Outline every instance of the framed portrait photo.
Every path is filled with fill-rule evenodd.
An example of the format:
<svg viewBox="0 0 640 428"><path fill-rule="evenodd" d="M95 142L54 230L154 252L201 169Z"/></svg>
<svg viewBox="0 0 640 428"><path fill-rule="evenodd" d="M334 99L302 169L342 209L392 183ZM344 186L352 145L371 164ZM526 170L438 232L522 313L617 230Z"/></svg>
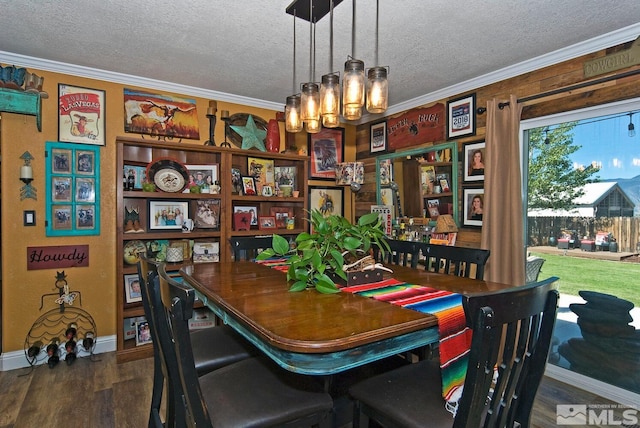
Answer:
<svg viewBox="0 0 640 428"><path fill-rule="evenodd" d="M262 230L266 230L275 229L277 228L276 223L276 218L272 216L260 216L259 219L259 229Z"/></svg>
<svg viewBox="0 0 640 428"><path fill-rule="evenodd" d="M481 227L482 225L484 206L484 188L464 188L463 201L462 223L464 226Z"/></svg>
<svg viewBox="0 0 640 428"><path fill-rule="evenodd" d="M220 199L198 199L196 202L196 208L194 218L194 223L197 228L218 229L220 225L219 218L220 220L220 209L221 203Z"/></svg>
<svg viewBox="0 0 640 428"><path fill-rule="evenodd" d="M286 228L287 222L288 219L293 218L293 208L284 206L270 207L270 215L274 217L275 221L276 227L282 229Z"/></svg>
<svg viewBox="0 0 640 428"><path fill-rule="evenodd" d="M160 200L155 201L151 200L149 203L149 230L181 230L184 220L189 217L189 209L188 202Z"/></svg>
<svg viewBox="0 0 640 428"><path fill-rule="evenodd" d="M447 139L457 138L465 136L475 135L476 131L476 94L475 93L456 99L447 102Z"/></svg>
<svg viewBox="0 0 640 428"><path fill-rule="evenodd" d="M385 152L387 149L387 142L386 121L377 123L370 125L370 153L376 153Z"/></svg>
<svg viewBox="0 0 640 428"><path fill-rule="evenodd" d="M124 274L124 283L125 299L126 303L142 302L141 286L138 274Z"/></svg>
<svg viewBox="0 0 640 428"><path fill-rule="evenodd" d="M219 181L218 172L218 164L213 164L209 165L185 165L189 176L189 182L183 193L190 193L190 186L198 186L202 189L208 189L217 181Z"/></svg>
<svg viewBox="0 0 640 428"><path fill-rule="evenodd" d="M249 214L249 226L258 226L258 208L255 206L234 206L234 214L240 214L244 213Z"/></svg>
<svg viewBox="0 0 640 428"><path fill-rule="evenodd" d="M123 167L123 173L126 178L133 177L133 189L129 190L142 190L142 184L147 181L146 170L147 170L146 166L133 165L125 164Z"/></svg>
<svg viewBox="0 0 640 428"><path fill-rule="evenodd" d="M144 320L145 321L136 321L135 326L136 336L136 346L147 344L152 342L150 327L148 321Z"/></svg>
<svg viewBox="0 0 640 428"><path fill-rule="evenodd" d="M336 174L335 169L338 163L342 163L344 158L344 128L323 128L320 132L308 135L308 151L310 158L309 178L314 179L320 179L335 180Z"/></svg>
<svg viewBox="0 0 640 428"><path fill-rule="evenodd" d="M89 144L104 146L106 142L105 133L105 91L73 86L65 84L58 84L58 140L62 142Z"/></svg>
<svg viewBox="0 0 640 428"><path fill-rule="evenodd" d="M242 186L243 194L246 195L250 195L254 196L258 195L254 177L250 176L242 176Z"/></svg>
<svg viewBox="0 0 640 428"><path fill-rule="evenodd" d="M463 145L463 160L464 182L470 182L483 181L485 176L485 149L486 145L484 140L480 142L469 143Z"/></svg>

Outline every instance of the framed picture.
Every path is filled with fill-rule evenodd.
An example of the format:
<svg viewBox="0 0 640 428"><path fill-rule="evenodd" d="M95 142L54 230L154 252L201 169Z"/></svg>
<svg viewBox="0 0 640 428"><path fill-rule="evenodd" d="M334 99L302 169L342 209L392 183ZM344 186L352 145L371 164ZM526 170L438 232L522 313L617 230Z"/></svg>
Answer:
<svg viewBox="0 0 640 428"><path fill-rule="evenodd" d="M270 212L271 216L275 217L275 223L277 228L282 228L282 229L286 228L287 222L288 219L293 218L293 209L290 207L279 206L277 207L271 207Z"/></svg>
<svg viewBox="0 0 640 428"><path fill-rule="evenodd" d="M124 285L125 297L126 303L142 302L141 286L138 274L124 274Z"/></svg>
<svg viewBox="0 0 640 428"><path fill-rule="evenodd" d="M260 216L259 219L259 229L262 230L276 229L277 228L276 224L276 220L275 217L271 216Z"/></svg>
<svg viewBox="0 0 640 428"><path fill-rule="evenodd" d="M380 185L386 186L390 185L393 178L393 167L391 159L384 159L379 162L379 167Z"/></svg>
<svg viewBox="0 0 640 428"><path fill-rule="evenodd" d="M475 135L476 131L476 122L475 118L476 112L476 93L463 97L448 101L447 104L447 138L450 139L466 136Z"/></svg>
<svg viewBox="0 0 640 428"><path fill-rule="evenodd" d="M190 186L200 186L204 193L208 193L208 189L217 181L219 181L218 172L218 164L212 164L210 165L185 165L189 174L189 183L183 193L190 193ZM207 192L203 190L207 188Z"/></svg>
<svg viewBox="0 0 640 428"><path fill-rule="evenodd" d="M377 153L386 151L387 147L386 128L386 121L377 123L370 125L370 153Z"/></svg>
<svg viewBox="0 0 640 428"><path fill-rule="evenodd" d="M65 84L58 84L58 140L63 142L89 144L102 146L106 144L105 131L105 91L73 86Z"/></svg>
<svg viewBox="0 0 640 428"><path fill-rule="evenodd" d="M123 173L125 177L133 177L133 190L142 190L142 184L147 181L146 170L147 170L146 166L131 165L125 164L123 167Z"/></svg>
<svg viewBox="0 0 640 428"><path fill-rule="evenodd" d="M235 194L241 194L242 192L242 176L240 168L236 166L232 166L231 171L232 193Z"/></svg>
<svg viewBox="0 0 640 428"><path fill-rule="evenodd" d="M281 185L290 185L295 190L296 186L297 168L294 166L276 166L274 170L275 171L274 180L275 178L276 188L277 188Z"/></svg>
<svg viewBox="0 0 640 428"><path fill-rule="evenodd" d="M148 321L144 320L145 321L136 321L135 329L136 333L136 346L147 344L152 342L150 327Z"/></svg>
<svg viewBox="0 0 640 428"><path fill-rule="evenodd" d="M97 144L89 146L75 143L45 142L46 164L45 170L46 176L46 217L45 222L46 236L99 235L100 231L99 213L100 209L100 148Z"/></svg>
<svg viewBox="0 0 640 428"><path fill-rule="evenodd" d="M463 219L462 223L464 226L481 227L482 223L484 206L484 188L464 188L463 197Z"/></svg>
<svg viewBox="0 0 640 428"><path fill-rule="evenodd" d="M480 142L469 143L463 145L463 161L464 181L467 182L483 181L485 173L485 149L486 145L484 140Z"/></svg>
<svg viewBox="0 0 640 428"><path fill-rule="evenodd" d="M426 199L427 211L431 219L438 219L436 218L440 215L439 208L439 203L440 203L439 199L428 199L427 201Z"/></svg>
<svg viewBox="0 0 640 428"><path fill-rule="evenodd" d="M246 195L254 195L254 196L258 194L257 191L254 177L250 176L242 176L242 184L243 194Z"/></svg>
<svg viewBox="0 0 640 428"><path fill-rule="evenodd" d="M235 206L234 209L234 214L237 213L249 213L250 215L250 226L258 226L258 214L257 216L258 211L257 207L253 206Z"/></svg>
<svg viewBox="0 0 640 428"><path fill-rule="evenodd" d="M334 214L343 216L344 214L343 208L344 202L344 188L340 187L323 187L309 186L309 209L311 210L318 209L325 217Z"/></svg>
<svg viewBox="0 0 640 428"><path fill-rule="evenodd" d="M337 164L343 162L344 150L344 128L323 128L320 132L313 134L309 134L308 138L310 162L310 179L320 179L335 180L336 175L335 168Z"/></svg>
<svg viewBox="0 0 640 428"><path fill-rule="evenodd" d="M256 193L260 195L264 186L269 186L273 189L275 186L275 178L274 161L270 159L265 159L252 157L248 157L247 160L248 175L253 177L255 181Z"/></svg>
<svg viewBox="0 0 640 428"><path fill-rule="evenodd" d="M439 188L440 192L444 193L448 193L452 191L451 190L449 182L449 174L443 173L442 174L438 174L436 178L436 184L441 187Z"/></svg>
<svg viewBox="0 0 640 428"><path fill-rule="evenodd" d="M220 220L220 207L221 203L220 199L206 199L200 200L199 198L196 202L196 206L194 218L194 223L197 228L201 228L218 229L220 225L219 218Z"/></svg>
<svg viewBox="0 0 640 428"><path fill-rule="evenodd" d="M160 200L157 201L149 200L149 230L170 230L172 229L181 230L184 220L189 217L189 211L188 202Z"/></svg>

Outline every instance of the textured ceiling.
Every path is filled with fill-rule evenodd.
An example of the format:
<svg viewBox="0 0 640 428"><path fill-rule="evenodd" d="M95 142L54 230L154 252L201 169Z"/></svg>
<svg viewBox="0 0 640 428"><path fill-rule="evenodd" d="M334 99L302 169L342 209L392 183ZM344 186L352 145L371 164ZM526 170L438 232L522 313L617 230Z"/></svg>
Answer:
<svg viewBox="0 0 640 428"><path fill-rule="evenodd" d="M220 93L283 104L287 96L297 92L299 84L310 80L310 24L302 19L296 19L296 77L293 81L293 17L284 11L293 0L205 0L173 1L88 0L83 1L29 0L0 0L0 63L4 52L178 84ZM629 26L637 26L640 16L640 1L636 0L393 0L381 0L380 4L379 43L379 65L390 66L390 106L396 105L490 73ZM352 2L344 1L334 11L334 58L332 67L329 62L329 14L316 24L316 49L315 82L326 72L341 70L347 57L351 53ZM375 66L375 0L357 1L356 18L355 56L365 61L365 67Z"/></svg>

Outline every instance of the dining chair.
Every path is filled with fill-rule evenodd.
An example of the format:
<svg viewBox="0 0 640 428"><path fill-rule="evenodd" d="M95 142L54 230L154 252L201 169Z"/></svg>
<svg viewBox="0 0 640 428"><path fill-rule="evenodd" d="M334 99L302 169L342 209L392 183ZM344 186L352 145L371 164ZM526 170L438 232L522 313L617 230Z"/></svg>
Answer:
<svg viewBox="0 0 640 428"><path fill-rule="evenodd" d="M182 396L173 396L177 403L184 403L187 425L202 427L223 427L276 426L280 427L319 426L329 423L333 403L330 395L322 390L323 386L321 381L311 376L304 376L283 370L265 356L249 358L198 377L195 368L187 321L192 317L195 294L193 289L172 279L166 272L165 267L162 263L157 270L163 308L160 323L172 338L171 349L162 348L165 353L165 359L175 361L167 367L178 367L178 372L171 372L168 376L180 379Z"/></svg>
<svg viewBox="0 0 640 428"><path fill-rule="evenodd" d="M525 271L526 277L526 282L528 283L537 281L541 270L542 266L546 260L540 257L536 256L528 256L526 260L526 267Z"/></svg>
<svg viewBox="0 0 640 428"><path fill-rule="evenodd" d="M379 262L395 265L409 266L414 269L418 266L418 262L420 251L420 246L418 242L389 239L385 240L389 244L390 251L385 251L384 256L378 247L374 245L374 258Z"/></svg>
<svg viewBox="0 0 640 428"><path fill-rule="evenodd" d="M439 364L431 360L420 361L363 381L350 388L350 393L356 401L353 427L359 427L361 414L375 420L385 427L513 427L515 423L528 428L534 399L545 369L558 307L557 277L552 277L542 281L500 291L463 297L463 306L468 325L473 332L463 390L454 416L446 407L442 394L442 382Z"/></svg>
<svg viewBox="0 0 640 428"><path fill-rule="evenodd" d="M481 280L483 279L485 265L490 255L490 250L472 248L427 244L421 244L421 250L424 257L425 269L436 272L447 274L453 274L459 276Z"/></svg>
<svg viewBox="0 0 640 428"><path fill-rule="evenodd" d="M265 236L263 237L231 237L229 240L235 261L246 260L252 260L264 249L272 247L272 236Z"/></svg>
<svg viewBox="0 0 640 428"><path fill-rule="evenodd" d="M160 409L165 379L169 380L167 366L170 362L166 361L162 349L163 343L169 343L170 337L159 328L155 308L161 307L160 293L157 281L153 281L157 276L157 270L159 263L141 254L139 258L138 267L143 305L145 316L149 324L153 343L154 367L154 375L149 423L149 427L163 427ZM258 350L227 326L217 326L209 328L191 331L190 335L195 367L199 376L257 354ZM167 396L172 396L175 390L180 390L181 386L173 380L167 382ZM165 421L175 421L175 406L167 406L165 417Z"/></svg>

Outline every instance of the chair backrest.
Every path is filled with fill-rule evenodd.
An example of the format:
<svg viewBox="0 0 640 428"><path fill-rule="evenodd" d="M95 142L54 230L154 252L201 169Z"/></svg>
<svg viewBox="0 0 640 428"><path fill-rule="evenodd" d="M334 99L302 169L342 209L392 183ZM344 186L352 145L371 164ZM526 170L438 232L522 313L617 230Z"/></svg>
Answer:
<svg viewBox="0 0 640 428"><path fill-rule="evenodd" d="M143 254L139 254L138 272L140 280L142 299L145 317L149 325L153 344L154 364L154 396L152 400L151 418L155 427L172 426L175 421L184 420L184 407L176 404L182 395L182 387L177 377L178 369L176 358L170 354L174 352L171 345L172 337L166 321L160 294L158 270L162 264L148 258ZM165 379L167 379L167 399L165 419L165 424L162 423L160 415L160 402Z"/></svg>
<svg viewBox="0 0 640 428"><path fill-rule="evenodd" d="M541 268L545 261L543 258L535 256L529 256L526 260L526 283L537 282L538 278Z"/></svg>
<svg viewBox="0 0 640 428"><path fill-rule="evenodd" d="M261 250L272 247L272 236L267 236L265 237L233 237L228 239L234 256L234 261L246 260L250 260L255 258Z"/></svg>
<svg viewBox="0 0 640 428"><path fill-rule="evenodd" d="M389 245L390 251L386 251L383 257L380 250L377 246L374 246L374 258L379 262L405 266L409 265L413 268L417 268L420 251L420 245L418 242L387 239L386 241Z"/></svg>
<svg viewBox="0 0 640 428"><path fill-rule="evenodd" d="M422 244L421 249L423 255L426 270L482 280L484 276L484 268L490 254L490 250L440 245Z"/></svg>
<svg viewBox="0 0 640 428"><path fill-rule="evenodd" d="M164 264L158 267L158 276L163 313L163 322L171 337L171 349L165 352L165 358L173 363L167 366L171 369L177 366L177 373L171 370L169 376L179 380L182 394L180 402L185 405L187 426L211 427L212 423L201 390L195 365L189 330L189 320L193 315L193 306L195 299L195 293L193 289L174 280L166 272Z"/></svg>
<svg viewBox="0 0 640 428"><path fill-rule="evenodd" d="M454 428L489 427L512 427L516 421L523 427L528 427L533 402L544 372L552 338L558 304L557 277L552 277L545 280L497 292L467 297L463 302L468 325L473 329L473 335L464 387L454 423ZM494 369L498 375L494 383Z"/></svg>

